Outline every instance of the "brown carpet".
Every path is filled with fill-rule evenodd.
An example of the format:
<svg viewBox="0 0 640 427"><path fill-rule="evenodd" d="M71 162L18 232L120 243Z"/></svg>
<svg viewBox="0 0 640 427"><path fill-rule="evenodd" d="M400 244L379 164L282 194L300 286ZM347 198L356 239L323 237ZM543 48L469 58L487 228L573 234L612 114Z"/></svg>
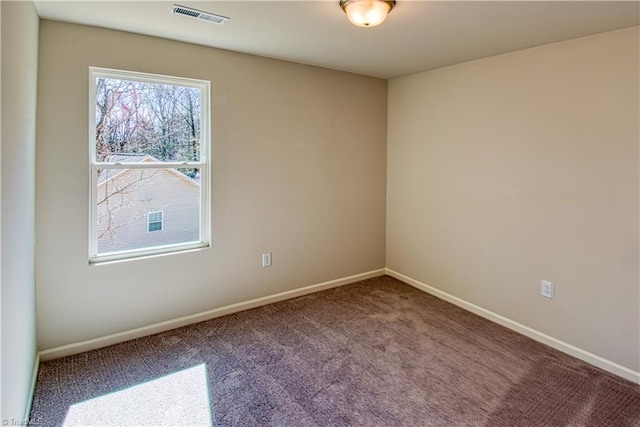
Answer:
<svg viewBox="0 0 640 427"><path fill-rule="evenodd" d="M640 426L640 386L614 376L415 289L390 277L380 277L93 351L41 363L31 417L46 426L73 425L173 425L272 426ZM157 378L177 378L176 373L191 374L184 387L173 385L165 393L170 405L153 401L161 391ZM204 374L207 419L194 417L204 406L196 395L198 372ZM137 407L134 391L154 404L152 412ZM107 401L116 406L98 411L94 406Z"/></svg>

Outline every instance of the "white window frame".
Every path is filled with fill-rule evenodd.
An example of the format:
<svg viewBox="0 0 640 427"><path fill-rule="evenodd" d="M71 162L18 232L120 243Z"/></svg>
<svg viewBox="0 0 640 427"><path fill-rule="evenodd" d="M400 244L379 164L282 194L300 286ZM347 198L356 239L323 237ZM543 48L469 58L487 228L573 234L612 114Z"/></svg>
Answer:
<svg viewBox="0 0 640 427"><path fill-rule="evenodd" d="M210 155L210 81L200 80L94 67L89 67L89 163L90 167L89 246L89 263L96 263L184 251L200 248L209 247L211 239L210 234L210 166L211 162ZM185 86L200 89L201 96L200 139L200 157L198 162L164 162L160 163L102 162L97 162L96 151L96 130L95 126L96 114L96 79L101 77L173 85ZM195 168L199 169L200 177L199 181L200 189L200 236L198 241L158 246L147 248L121 251L98 254L97 229L97 169L124 169L162 169Z"/></svg>
<svg viewBox="0 0 640 427"><path fill-rule="evenodd" d="M158 211L151 211L147 212L147 233L153 233L161 231L165 230L164 229L164 213L163 209ZM149 226L153 223L160 223L160 229L156 230L149 230ZM159 221L151 221L151 216L156 214L160 214L160 218Z"/></svg>

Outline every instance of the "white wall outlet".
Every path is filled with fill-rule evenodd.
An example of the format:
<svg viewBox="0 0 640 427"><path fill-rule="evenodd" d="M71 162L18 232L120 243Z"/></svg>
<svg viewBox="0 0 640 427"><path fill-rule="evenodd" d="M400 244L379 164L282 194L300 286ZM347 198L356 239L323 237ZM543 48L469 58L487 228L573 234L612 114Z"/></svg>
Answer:
<svg viewBox="0 0 640 427"><path fill-rule="evenodd" d="M267 267L271 266L272 262L272 256L271 252L267 252L269 253L263 253L262 256L262 267Z"/></svg>
<svg viewBox="0 0 640 427"><path fill-rule="evenodd" d="M540 295L547 298L552 299L554 298L554 283L549 281L544 280L540 280Z"/></svg>

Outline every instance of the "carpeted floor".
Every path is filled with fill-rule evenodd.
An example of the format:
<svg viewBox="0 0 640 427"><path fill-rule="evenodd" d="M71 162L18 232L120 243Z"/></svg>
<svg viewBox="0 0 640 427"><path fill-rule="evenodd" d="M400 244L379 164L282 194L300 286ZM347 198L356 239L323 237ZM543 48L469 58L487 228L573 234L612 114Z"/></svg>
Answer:
<svg viewBox="0 0 640 427"><path fill-rule="evenodd" d="M169 425L276 426L640 426L640 387L568 356L388 277L380 277L77 355L41 363L31 418L45 426L74 425Z"/></svg>

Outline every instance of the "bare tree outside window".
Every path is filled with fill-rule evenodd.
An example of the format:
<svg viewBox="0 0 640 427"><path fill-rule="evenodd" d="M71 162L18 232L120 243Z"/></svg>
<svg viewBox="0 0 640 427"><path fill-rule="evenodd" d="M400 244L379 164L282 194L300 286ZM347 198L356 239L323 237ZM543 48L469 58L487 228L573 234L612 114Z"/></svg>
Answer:
<svg viewBox="0 0 640 427"><path fill-rule="evenodd" d="M94 256L113 253L203 241L201 226L202 207L201 180L207 162L202 157L203 114L204 91L202 85L172 83L169 78L145 79L136 74L129 78L98 71L94 73L95 125L94 155L92 161L94 177L95 233ZM162 229L148 234L147 214L157 211L164 211Z"/></svg>

